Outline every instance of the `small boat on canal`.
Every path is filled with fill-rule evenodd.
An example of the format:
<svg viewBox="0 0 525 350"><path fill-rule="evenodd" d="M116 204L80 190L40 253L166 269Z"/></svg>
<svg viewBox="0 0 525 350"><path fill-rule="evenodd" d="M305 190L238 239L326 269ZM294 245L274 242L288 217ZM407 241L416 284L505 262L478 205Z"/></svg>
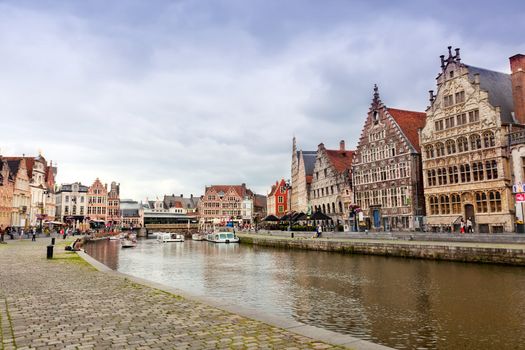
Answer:
<svg viewBox="0 0 525 350"><path fill-rule="evenodd" d="M134 240L126 238L121 240L121 247L124 248L132 248L136 247L137 243L136 240Z"/></svg>
<svg viewBox="0 0 525 350"><path fill-rule="evenodd" d="M157 240L162 243L171 242L184 242L184 235L175 233L170 233L165 232L161 233L158 233L157 236Z"/></svg>
<svg viewBox="0 0 525 350"><path fill-rule="evenodd" d="M201 234L200 234L197 233L192 235L192 240L197 241L203 241L205 240L205 236Z"/></svg>
<svg viewBox="0 0 525 350"><path fill-rule="evenodd" d="M211 242L218 243L237 243L239 242L239 238L233 233L229 232L219 232L217 233L212 233L207 235L207 240Z"/></svg>

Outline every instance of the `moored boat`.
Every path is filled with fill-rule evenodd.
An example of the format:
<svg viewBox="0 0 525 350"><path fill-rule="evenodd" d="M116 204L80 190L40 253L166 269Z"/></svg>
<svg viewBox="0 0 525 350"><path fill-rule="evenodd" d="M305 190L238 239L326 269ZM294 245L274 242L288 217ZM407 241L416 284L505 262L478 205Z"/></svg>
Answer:
<svg viewBox="0 0 525 350"><path fill-rule="evenodd" d="M166 232L162 233L158 233L157 236L157 240L162 243L169 242L184 242L184 235L175 233L169 233Z"/></svg>
<svg viewBox="0 0 525 350"><path fill-rule="evenodd" d="M135 240L125 238L121 240L121 247L124 248L131 248L136 247L137 243Z"/></svg>
<svg viewBox="0 0 525 350"><path fill-rule="evenodd" d="M239 238L233 233L229 232L221 232L217 233L209 234L207 236L207 240L216 243L237 243L239 242Z"/></svg>
<svg viewBox="0 0 525 350"><path fill-rule="evenodd" d="M201 234L200 234L197 233L192 235L192 240L197 241L201 241L205 240L205 236Z"/></svg>

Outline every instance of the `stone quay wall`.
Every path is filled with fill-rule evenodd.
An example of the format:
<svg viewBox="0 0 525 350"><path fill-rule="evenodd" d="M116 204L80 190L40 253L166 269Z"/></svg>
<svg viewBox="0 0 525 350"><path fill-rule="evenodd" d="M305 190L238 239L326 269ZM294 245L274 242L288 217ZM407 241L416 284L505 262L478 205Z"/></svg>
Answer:
<svg viewBox="0 0 525 350"><path fill-rule="evenodd" d="M525 245L509 244L504 245L500 244L474 243L442 242L392 241L336 239L310 238L292 238L238 233L242 243L291 249L298 249L345 253L350 254L358 254L388 256L408 258L454 261L462 262L504 264L521 266L525 266Z"/></svg>

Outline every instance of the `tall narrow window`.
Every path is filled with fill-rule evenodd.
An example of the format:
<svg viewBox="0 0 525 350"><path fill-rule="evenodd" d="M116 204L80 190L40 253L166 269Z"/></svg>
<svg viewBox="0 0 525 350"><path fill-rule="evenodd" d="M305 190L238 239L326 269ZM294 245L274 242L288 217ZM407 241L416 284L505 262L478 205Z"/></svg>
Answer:
<svg viewBox="0 0 525 350"><path fill-rule="evenodd" d="M455 94L455 103L463 103L465 100L465 93L464 91L460 91L456 93Z"/></svg>
<svg viewBox="0 0 525 350"><path fill-rule="evenodd" d="M446 145L447 150L447 154L455 154L456 152L456 144L454 140L447 140Z"/></svg>
<svg viewBox="0 0 525 350"><path fill-rule="evenodd" d="M487 198L486 193L482 192L476 192L476 208L477 212L484 213L488 212Z"/></svg>
<svg viewBox="0 0 525 350"><path fill-rule="evenodd" d="M474 162L472 165L472 169L473 181L482 181L484 177L483 174L483 163L481 162Z"/></svg>
<svg viewBox="0 0 525 350"><path fill-rule="evenodd" d="M451 210L452 214L460 214L461 212L461 202L459 194L452 194L451 197Z"/></svg>
<svg viewBox="0 0 525 350"><path fill-rule="evenodd" d="M464 152L468 151L468 141L466 137L459 137L457 141L457 144L458 152Z"/></svg>
<svg viewBox="0 0 525 350"><path fill-rule="evenodd" d="M469 164L463 164L465 165L460 165L461 181L461 182L466 183L464 182L469 182L471 181L470 168Z"/></svg>
<svg viewBox="0 0 525 350"><path fill-rule="evenodd" d="M450 184L454 184L459 182L458 170L457 166L450 166L448 172L449 170L449 182Z"/></svg>
<svg viewBox="0 0 525 350"><path fill-rule="evenodd" d="M426 153L427 160L428 159L434 158L434 147L431 145L429 145L425 147Z"/></svg>
<svg viewBox="0 0 525 350"><path fill-rule="evenodd" d="M483 134L484 146L486 148L493 147L495 146L495 142L494 133L492 132L486 132Z"/></svg>
<svg viewBox="0 0 525 350"><path fill-rule="evenodd" d="M436 155L437 157L441 157L445 155L445 147L443 143L439 142L437 143L436 144Z"/></svg>
<svg viewBox="0 0 525 350"><path fill-rule="evenodd" d="M485 165L486 169L487 179L489 180L498 178L497 161L495 160L491 160L493 161L486 161Z"/></svg>
<svg viewBox="0 0 525 350"><path fill-rule="evenodd" d="M441 215L442 214L450 214L450 208L449 197L446 195L441 195L440 198Z"/></svg>
<svg viewBox="0 0 525 350"><path fill-rule="evenodd" d="M489 200L490 208L490 212L501 212L501 197L500 192L496 191L490 191L489 194Z"/></svg>
<svg viewBox="0 0 525 350"><path fill-rule="evenodd" d="M473 150L480 149L481 147L481 140L480 135L476 134L472 134L470 137L470 142L472 151Z"/></svg>
<svg viewBox="0 0 525 350"><path fill-rule="evenodd" d="M469 122L470 123L476 122L479 121L479 110L475 109L477 110L470 111L468 112Z"/></svg>

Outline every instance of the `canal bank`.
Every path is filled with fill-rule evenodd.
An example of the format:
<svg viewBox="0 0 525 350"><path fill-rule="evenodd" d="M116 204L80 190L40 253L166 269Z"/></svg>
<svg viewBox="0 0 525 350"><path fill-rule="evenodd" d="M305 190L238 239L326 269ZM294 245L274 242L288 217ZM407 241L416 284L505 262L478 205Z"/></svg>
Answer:
<svg viewBox="0 0 525 350"><path fill-rule="evenodd" d="M297 249L344 253L387 256L409 258L478 263L505 264L519 266L525 266L525 243L479 242L463 242L451 240L447 241L429 241L359 238L344 238L340 237L328 238L313 238L309 235L289 235L258 234L240 232L236 233L241 238L241 243L290 249Z"/></svg>

